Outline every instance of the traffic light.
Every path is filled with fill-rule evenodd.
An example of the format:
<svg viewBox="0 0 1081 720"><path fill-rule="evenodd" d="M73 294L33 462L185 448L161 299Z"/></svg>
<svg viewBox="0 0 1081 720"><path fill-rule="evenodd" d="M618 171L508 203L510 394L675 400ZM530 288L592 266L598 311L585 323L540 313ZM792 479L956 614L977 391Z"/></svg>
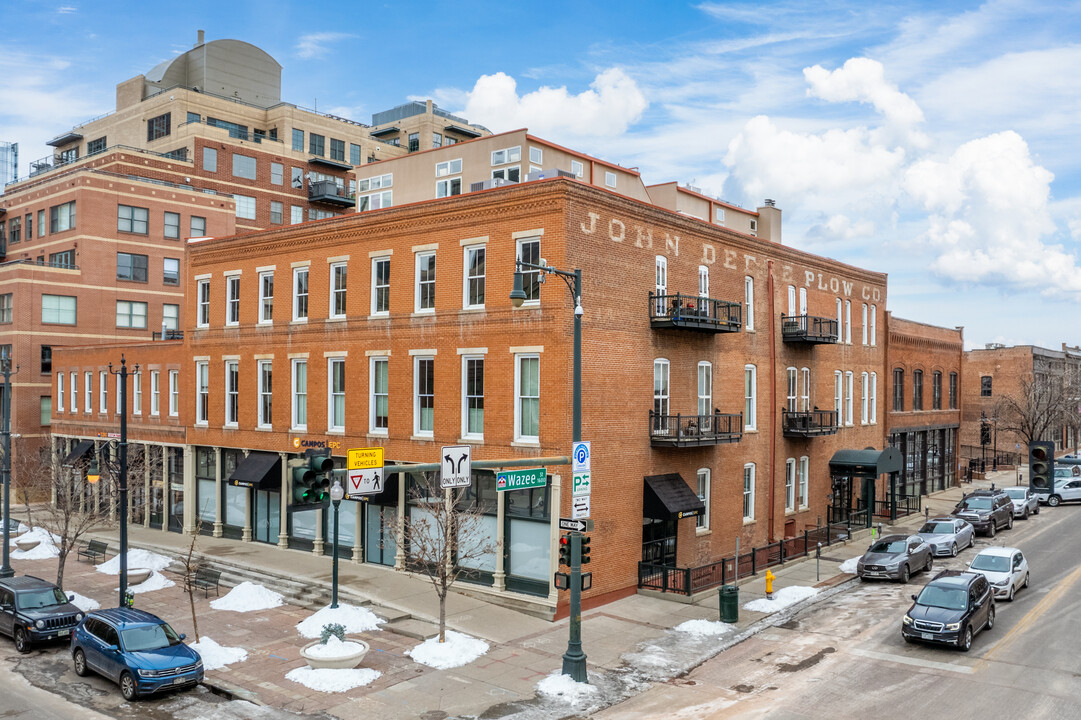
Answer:
<svg viewBox="0 0 1081 720"><path fill-rule="evenodd" d="M328 456L320 456L316 455L308 457L305 464L292 468L293 490L293 499L295 504L320 504L329 497L328 491L330 484L328 473L333 469L333 460Z"/></svg>
<svg viewBox="0 0 1081 720"><path fill-rule="evenodd" d="M584 535L581 537L580 556L580 563L584 565L590 562L590 537Z"/></svg>
<svg viewBox="0 0 1081 720"><path fill-rule="evenodd" d="M571 564L571 558L570 535L564 534L559 536L559 562L560 566L565 565L569 567Z"/></svg>
<svg viewBox="0 0 1081 720"><path fill-rule="evenodd" d="M1050 492L1053 486L1054 468L1054 443L1047 441L1034 441L1029 444L1029 488L1035 492Z"/></svg>

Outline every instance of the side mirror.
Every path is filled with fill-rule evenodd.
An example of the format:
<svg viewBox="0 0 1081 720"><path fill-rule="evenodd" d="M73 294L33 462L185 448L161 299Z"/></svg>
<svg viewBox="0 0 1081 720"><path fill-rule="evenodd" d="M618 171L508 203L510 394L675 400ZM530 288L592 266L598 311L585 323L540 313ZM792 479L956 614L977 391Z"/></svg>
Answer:
<svg viewBox="0 0 1081 720"><path fill-rule="evenodd" d="M912 594L911 597L913 601L916 601L918 596L916 594Z"/></svg>
<svg viewBox="0 0 1081 720"><path fill-rule="evenodd" d="M7 612L11 612L13 608L13 606L9 604L2 604L4 605L0 605L0 610Z"/></svg>
<svg viewBox="0 0 1081 720"><path fill-rule="evenodd" d="M113 652L117 652L119 649L117 645L108 645L106 648L107 651Z"/></svg>
<svg viewBox="0 0 1081 720"><path fill-rule="evenodd" d="M965 563L966 567L972 566L971 565L971 561L968 561Z"/></svg>
<svg viewBox="0 0 1081 720"><path fill-rule="evenodd" d="M186 634L182 633L179 635L179 639L182 641L186 639Z"/></svg>
<svg viewBox="0 0 1081 720"><path fill-rule="evenodd" d="M69 596L68 594L68 601L70 602L74 602L75 600L75 596L74 594L70 594Z"/></svg>

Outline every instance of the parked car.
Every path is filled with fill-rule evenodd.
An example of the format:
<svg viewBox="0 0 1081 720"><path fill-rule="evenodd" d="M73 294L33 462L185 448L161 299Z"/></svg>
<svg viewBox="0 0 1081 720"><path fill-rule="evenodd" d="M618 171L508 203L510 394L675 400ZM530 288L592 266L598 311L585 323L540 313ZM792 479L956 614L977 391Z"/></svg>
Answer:
<svg viewBox="0 0 1081 720"><path fill-rule="evenodd" d="M1039 513L1039 502L1036 496L1025 486L1006 487L1004 490L1011 500L1013 504L1013 510L1015 518L1019 517L1027 520L1030 514L1034 515Z"/></svg>
<svg viewBox="0 0 1081 720"><path fill-rule="evenodd" d="M979 552L969 564L971 570L983 574L992 585L996 599L1002 597L1012 601L1017 590L1029 586L1029 569L1025 557L1019 549L1007 547L989 547Z"/></svg>
<svg viewBox="0 0 1081 720"><path fill-rule="evenodd" d="M950 515L968 521L977 532L982 532L993 538L999 528L1011 529L1013 524L1013 505L1008 495L1000 489L993 490L977 490L965 496Z"/></svg>
<svg viewBox="0 0 1081 720"><path fill-rule="evenodd" d="M975 634L984 629L991 630L995 621L995 607L994 596L987 578L980 573L944 570L928 583L920 593L912 596L914 603L903 617L901 631L906 642L922 642L952 644L964 651L969 651Z"/></svg>
<svg viewBox="0 0 1081 720"><path fill-rule="evenodd" d="M940 517L927 520L916 534L930 544L931 552L936 556L945 556L956 557L960 550L972 546L974 542L975 532L971 524L964 520L952 517Z"/></svg>
<svg viewBox="0 0 1081 720"><path fill-rule="evenodd" d="M76 625L83 619L83 612L70 601L74 598L66 596L62 590L52 583L32 576L0 578L0 633L13 637L16 649L21 653L29 653L33 645L59 639L67 639Z"/></svg>
<svg viewBox="0 0 1081 720"><path fill-rule="evenodd" d="M933 557L930 545L918 535L907 536L903 535L889 535L881 538L870 545L867 551L857 562L857 575L862 581L875 578L890 579L903 583L907 583L912 573L922 570L930 571L933 566Z"/></svg>
<svg viewBox="0 0 1081 720"><path fill-rule="evenodd" d="M75 672L82 677L93 671L117 683L125 700L131 701L139 696L199 684L204 678L204 669L200 655L184 643L185 635L176 633L170 625L155 615L133 608L114 608L89 612L71 636L71 649Z"/></svg>
<svg viewBox="0 0 1081 720"><path fill-rule="evenodd" d="M1056 474L1054 481L1054 486L1050 492L1033 491L1039 502L1055 507L1063 502L1074 501L1081 501L1081 478L1061 478Z"/></svg>

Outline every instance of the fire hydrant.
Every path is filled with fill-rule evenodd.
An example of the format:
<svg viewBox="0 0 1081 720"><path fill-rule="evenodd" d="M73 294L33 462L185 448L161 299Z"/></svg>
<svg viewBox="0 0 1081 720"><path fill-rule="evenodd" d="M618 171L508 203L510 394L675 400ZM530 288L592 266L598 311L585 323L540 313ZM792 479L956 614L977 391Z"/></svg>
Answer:
<svg viewBox="0 0 1081 720"><path fill-rule="evenodd" d="M765 576L766 586L766 599L772 600L773 596L773 582L776 576L768 569Z"/></svg>

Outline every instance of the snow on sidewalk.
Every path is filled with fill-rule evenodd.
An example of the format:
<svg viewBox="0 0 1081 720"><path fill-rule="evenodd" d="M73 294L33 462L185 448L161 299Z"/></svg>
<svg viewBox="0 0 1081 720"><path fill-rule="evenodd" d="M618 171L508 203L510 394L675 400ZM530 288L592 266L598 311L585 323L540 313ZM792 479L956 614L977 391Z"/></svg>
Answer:
<svg viewBox="0 0 1081 720"><path fill-rule="evenodd" d="M56 558L59 554L59 549L55 544L62 538L51 533L46 528L35 527L12 540L10 556L12 559L25 560L39 560ZM38 545L30 550L18 550L18 541L38 540Z"/></svg>
<svg viewBox="0 0 1081 720"><path fill-rule="evenodd" d="M318 692L331 693L345 692L354 688L367 685L380 677L381 673L375 670L367 668L353 669L315 669L305 666L290 671L285 675L286 679L303 685Z"/></svg>
<svg viewBox="0 0 1081 720"><path fill-rule="evenodd" d="M573 680L571 676L558 673L553 673L540 681L536 687L538 693L550 697L562 699L571 705L576 707L586 700L593 699L598 695L598 687L585 683L580 683Z"/></svg>
<svg viewBox="0 0 1081 720"><path fill-rule="evenodd" d="M445 643L438 643L438 636L429 639L404 653L418 663L439 669L447 669L461 666L472 662L488 651L489 645L483 641L448 629L445 634Z"/></svg>
<svg viewBox="0 0 1081 720"><path fill-rule="evenodd" d="M676 631L699 636L717 636L722 635L728 632L732 629L732 625L718 621L710 621L702 619L693 619L684 622L673 628Z"/></svg>
<svg viewBox="0 0 1081 720"><path fill-rule="evenodd" d="M166 569L172 562L171 558L142 549L132 549L127 554L127 568L129 572L134 569L149 569L157 572ZM120 558L119 554L107 561L97 565L96 570L104 574L119 575L120 569Z"/></svg>
<svg viewBox="0 0 1081 720"><path fill-rule="evenodd" d="M283 595L271 590L262 585L244 581L235 587L225 596L210 602L210 606L214 609L243 613L269 609L281 606L283 602Z"/></svg>
<svg viewBox="0 0 1081 720"><path fill-rule="evenodd" d="M861 556L857 556L844 561L844 562L839 565L839 569L841 573L855 574L857 571L857 564Z"/></svg>
<svg viewBox="0 0 1081 720"><path fill-rule="evenodd" d="M819 590L811 587L801 586L790 586L774 591L772 599L761 598L742 605L745 610L766 613L773 613L795 603L818 594Z"/></svg>
<svg viewBox="0 0 1081 720"><path fill-rule="evenodd" d="M340 624L344 626L346 633L357 633L378 630L378 623L385 622L366 608L340 603L338 608L324 607L297 625L297 629L302 636L311 639L320 638L323 626L330 624Z"/></svg>
<svg viewBox="0 0 1081 720"><path fill-rule="evenodd" d="M247 659L248 653L245 649L238 647L224 647L209 637L204 636L197 642L191 643L190 647L198 652L204 664L204 669L208 671L220 669L234 663L241 662Z"/></svg>
<svg viewBox="0 0 1081 720"><path fill-rule="evenodd" d="M71 602L77 607L85 613L89 611L98 609L101 607L99 602L91 598L81 595L78 593L67 591L67 594L74 597L74 598Z"/></svg>

